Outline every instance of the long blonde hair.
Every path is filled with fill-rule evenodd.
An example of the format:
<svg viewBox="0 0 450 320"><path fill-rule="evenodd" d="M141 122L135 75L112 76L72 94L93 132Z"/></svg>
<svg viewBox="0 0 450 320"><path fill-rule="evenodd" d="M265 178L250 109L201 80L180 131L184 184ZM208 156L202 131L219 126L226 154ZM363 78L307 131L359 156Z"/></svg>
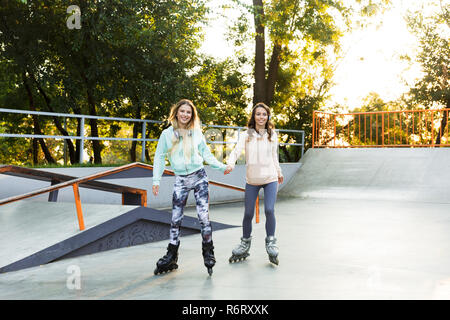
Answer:
<svg viewBox="0 0 450 320"><path fill-rule="evenodd" d="M175 151L182 137L183 143L183 152L186 162L190 164L193 147L193 135L195 130L200 129L200 121L197 110L193 102L187 99L182 99L172 106L168 120L171 124L174 130L174 134L172 138L172 146L169 151L170 154ZM179 108L184 105L191 107L192 113L191 120L186 124L186 129L180 128L178 122L177 115Z"/></svg>

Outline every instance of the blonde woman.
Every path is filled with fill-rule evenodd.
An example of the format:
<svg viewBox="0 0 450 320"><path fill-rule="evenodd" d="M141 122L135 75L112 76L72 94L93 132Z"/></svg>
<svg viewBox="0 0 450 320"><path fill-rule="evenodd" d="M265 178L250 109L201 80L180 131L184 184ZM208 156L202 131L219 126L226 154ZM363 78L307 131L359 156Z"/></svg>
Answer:
<svg viewBox="0 0 450 320"><path fill-rule="evenodd" d="M153 178L153 185L152 190L154 195L158 196L160 180L165 168L165 158L167 157L175 174L175 180L172 201L172 216L170 232L170 240L167 250L167 254L158 260L154 274L166 272L177 268L180 228L183 216L183 211L189 192L194 189L198 218L201 226L202 248L204 263L210 275L212 274L212 269L216 261L214 256L211 225L209 219L209 182L203 164L204 160L213 168L224 172L227 167L213 156L206 143L200 128L200 120L195 106L190 100L182 99L172 107L169 118L171 126L163 131L159 139L154 159Z"/></svg>
<svg viewBox="0 0 450 320"><path fill-rule="evenodd" d="M278 248L276 244L275 232L276 222L274 211L274 207L277 195L278 187L283 181L283 177L278 158L278 141L274 126L270 121L270 110L268 106L263 103L257 103L253 109L247 125L248 130L242 134L235 148L230 154L228 159L226 172L231 171L240 155L245 149L246 163L245 211L243 221L243 234L241 238L241 242L232 252L229 262L236 262L249 256L249 251L251 243L252 221L254 215L256 199L261 188L264 189L264 204L266 221L265 225L266 233L265 243L270 262L278 265Z"/></svg>

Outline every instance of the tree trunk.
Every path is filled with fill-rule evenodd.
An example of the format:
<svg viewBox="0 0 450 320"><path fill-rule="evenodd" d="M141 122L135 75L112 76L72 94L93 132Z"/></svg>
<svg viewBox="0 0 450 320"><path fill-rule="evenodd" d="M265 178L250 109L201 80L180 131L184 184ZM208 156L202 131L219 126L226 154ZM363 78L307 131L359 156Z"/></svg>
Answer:
<svg viewBox="0 0 450 320"><path fill-rule="evenodd" d="M280 148L283 152L287 160L287 162L292 162L291 159L291 155L290 157L289 151L288 151L286 146L280 146Z"/></svg>
<svg viewBox="0 0 450 320"><path fill-rule="evenodd" d="M91 88L92 88L84 72L83 71L82 76L86 85L86 91L88 103L89 111L89 115L96 116L96 107L94 97ZM92 140L93 149L94 157L94 164L101 164L102 162L101 155L101 151L102 147L99 140ZM98 127L96 119L90 119L89 122L91 129L91 137L98 137ZM87 69L87 66L85 62L85 69Z"/></svg>
<svg viewBox="0 0 450 320"><path fill-rule="evenodd" d="M43 97L46 103L48 111L53 112L55 112L51 106L51 100L43 89L40 85L37 80L32 73L30 73L36 85L38 90ZM65 139L68 147L69 152L69 156L71 164L78 162L76 159L74 146L71 140L69 139ZM69 136L68 132L64 129L59 120L58 117L52 117L55 124L55 125L62 135L67 136Z"/></svg>
<svg viewBox="0 0 450 320"><path fill-rule="evenodd" d="M29 106L31 111L36 111L33 97L31 89L28 83L27 78L25 72L22 73L22 78L25 89L26 89L29 101ZM43 138L37 138L37 142L38 141L44 153L45 158L48 163L56 163L47 147ZM32 115L33 121L33 130L34 134L38 135L42 135L42 133L38 119L37 115ZM35 143L33 143L33 162L35 165L38 164L37 149Z"/></svg>
<svg viewBox="0 0 450 320"><path fill-rule="evenodd" d="M253 0L255 28L256 32L255 41L255 69L254 73L255 81L254 86L253 105L259 102L263 102L269 106L270 106L274 96L276 83L278 79L278 73L280 62L280 56L282 51L282 47L280 43L275 43L273 49L266 79L265 52L265 33L263 0Z"/></svg>
<svg viewBox="0 0 450 320"><path fill-rule="evenodd" d="M129 151L129 156L130 162L136 162L136 151L137 141L132 141L131 147ZM137 137L138 127L139 123L134 123L133 128L133 138L135 138Z"/></svg>
<svg viewBox="0 0 450 320"><path fill-rule="evenodd" d="M93 140L92 143L93 144L94 162L96 164L100 164L102 163L101 152L101 148L102 150L101 144L99 140ZM89 90L87 90L88 100L89 110L89 114L94 116L98 115L96 113L95 103L93 99L93 97ZM91 129L91 136L94 137L99 137L97 120L95 119L90 119L89 122Z"/></svg>
<svg viewBox="0 0 450 320"><path fill-rule="evenodd" d="M38 165L38 147L38 143L37 139L32 138L32 151L33 165Z"/></svg>
<svg viewBox="0 0 450 320"><path fill-rule="evenodd" d="M136 106L136 113L134 117L137 119L141 119L141 103L139 98L136 94L132 105ZM132 141L132 144L129 153L131 162L136 162L136 151L137 141ZM138 122L135 122L133 126L133 138L137 138L139 130L142 128L142 123Z"/></svg>
<svg viewBox="0 0 450 320"><path fill-rule="evenodd" d="M259 102L266 102L266 95L265 62L265 34L264 19L264 15L263 0L253 0L254 12L254 17L256 34L255 39L255 66L254 75L255 81L254 86L253 105Z"/></svg>
<svg viewBox="0 0 450 320"><path fill-rule="evenodd" d="M441 119L440 129L436 138L436 142L435 143L436 145L440 145L441 143L441 139L445 132L445 130L447 126L449 115L449 111L447 110L448 111L443 111L442 120ZM448 99L446 104L447 104L446 108L449 109L450 107L450 98Z"/></svg>
<svg viewBox="0 0 450 320"><path fill-rule="evenodd" d="M275 86L278 79L278 73L280 61L280 56L282 49L281 44L277 43L274 46L269 67L268 74L268 78L266 82L266 98L265 102L268 106L272 102L275 90Z"/></svg>
<svg viewBox="0 0 450 320"><path fill-rule="evenodd" d="M73 163L79 163L80 155L80 148L81 142L78 138L75 142L75 162ZM81 120L80 118L76 118L77 123L77 127L76 136L80 136L81 130ZM75 114L80 114L82 113L80 108L75 106L77 105L74 102L72 108L72 109Z"/></svg>

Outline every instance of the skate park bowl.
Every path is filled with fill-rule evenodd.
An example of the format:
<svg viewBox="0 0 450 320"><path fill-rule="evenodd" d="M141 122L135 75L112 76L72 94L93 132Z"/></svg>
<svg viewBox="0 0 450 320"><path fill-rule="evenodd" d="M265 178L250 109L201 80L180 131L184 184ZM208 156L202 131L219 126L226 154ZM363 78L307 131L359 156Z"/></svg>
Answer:
<svg viewBox="0 0 450 320"><path fill-rule="evenodd" d="M242 228L225 228L213 233L216 261L212 277L208 276L201 255L201 241L198 234L182 236L179 254L178 269L168 274L155 276L153 272L157 260L166 253L167 241L156 241L130 247L71 257L42 265L0 274L0 299L78 299L233 300L388 299L450 299L450 148L314 148L307 151L298 164L292 166L292 177L287 177L279 191L275 207L277 244L279 248L279 266L269 263L264 245L265 229L264 203L261 199L261 223L253 223L251 254L245 261L229 264L228 260L232 250L242 235ZM210 204L210 217L213 222L240 227L245 206L242 201ZM143 216L138 205L122 206L120 210L111 205L82 202L87 232L92 225L100 226L102 221L93 212L103 210L120 218L120 211L136 210L132 217ZM0 206L1 228L10 213L3 208L16 206L30 206L29 217L42 210L33 202L20 201ZM80 233L73 203L47 202L55 206L72 206L69 223L72 233ZM73 267L79 268L81 275L80 287L76 289L66 285ZM61 224L35 227L45 234L55 233ZM15 238L24 237L35 220L14 228L26 230ZM195 206L185 209L185 216L196 220ZM235 177L245 181L241 171L235 173ZM11 247L5 248L3 237L0 246L11 253Z"/></svg>

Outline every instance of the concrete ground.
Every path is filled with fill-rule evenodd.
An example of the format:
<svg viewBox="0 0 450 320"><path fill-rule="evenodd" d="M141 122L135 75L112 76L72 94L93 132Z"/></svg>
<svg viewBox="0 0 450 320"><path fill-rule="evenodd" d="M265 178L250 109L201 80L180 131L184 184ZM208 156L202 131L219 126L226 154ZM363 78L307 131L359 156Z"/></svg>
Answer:
<svg viewBox="0 0 450 320"><path fill-rule="evenodd" d="M260 224L254 224L251 254L246 261L233 264L228 263L232 248L238 244L242 232L240 227L214 231L213 236L217 261L212 277L208 276L201 254L201 239L199 234L182 237L179 255L179 269L171 273L155 276L153 272L156 261L166 252L167 240L54 262L38 267L0 274L0 299L105 299L202 300L340 300L347 299L382 300L450 299L450 169L450 148L408 149L309 149L302 159L301 167L280 192L275 208L277 223L276 234L280 250L278 267L269 263L264 247L265 229L263 212ZM210 220L240 226L243 214L243 202L210 205ZM185 211L186 215L197 216L193 207ZM7 222L5 216L0 216L2 225Z"/></svg>
<svg viewBox="0 0 450 320"><path fill-rule="evenodd" d="M251 254L244 262L229 264L228 259L232 249L239 241L242 231L238 228L216 231L213 236L217 261L212 277L208 276L201 257L201 240L198 234L181 238L179 269L171 273L155 276L153 272L157 259L165 253L166 241L157 242L59 261L38 267L0 274L0 299L148 299L229 300L266 299L270 300L313 299L450 299L450 204L406 201L383 201L280 198L276 205L277 231L280 264L276 266L269 263L264 246L265 229L263 213L259 224L254 224ZM239 202L211 206L211 220L232 224L240 224L243 212L243 204ZM195 216L194 208L188 208L186 215Z"/></svg>

